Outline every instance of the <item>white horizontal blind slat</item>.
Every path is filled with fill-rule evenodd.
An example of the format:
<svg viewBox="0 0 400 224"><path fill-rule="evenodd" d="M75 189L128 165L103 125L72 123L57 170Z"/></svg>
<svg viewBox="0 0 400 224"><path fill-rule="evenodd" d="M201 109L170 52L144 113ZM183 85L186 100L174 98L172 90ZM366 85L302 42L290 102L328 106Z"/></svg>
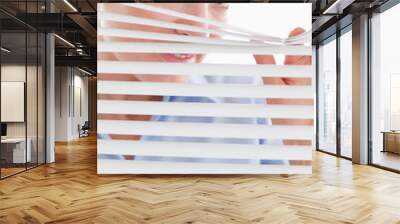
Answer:
<svg viewBox="0 0 400 224"><path fill-rule="evenodd" d="M295 146L273 145L234 144L201 143L171 142L136 141L118 140L98 140L98 154L123 155L150 156L183 157L198 158L243 159L254 159L277 160L311 160L312 156L311 151L313 146Z"/></svg>
<svg viewBox="0 0 400 224"><path fill-rule="evenodd" d="M213 44L169 43L160 43L138 42L120 42L100 41L97 45L98 52L134 53L187 53L194 54L217 53L222 53L227 54L231 53L246 54L277 54L300 55L312 55L312 48L301 45L286 46L282 45L245 46L235 45L226 46Z"/></svg>
<svg viewBox="0 0 400 224"><path fill-rule="evenodd" d="M312 67L308 65L249 65L227 64L217 64L195 63L174 63L152 62L141 62L119 61L98 61L98 73L138 74L177 75L198 75L205 76L203 75L224 76L252 76L293 77L312 77Z"/></svg>
<svg viewBox="0 0 400 224"><path fill-rule="evenodd" d="M202 28L198 26L193 26L180 23L167 22L165 21L149 19L134 16L130 16L114 13L102 12L98 12L98 16L104 20L135 24L152 26L165 28L172 29L176 29L189 31L202 33L207 34L214 34L231 36L236 37L247 40L251 39L258 40L263 40L263 38L259 38L232 32L227 31L210 29Z"/></svg>
<svg viewBox="0 0 400 224"><path fill-rule="evenodd" d="M251 36L263 39L264 41L281 43L288 42L295 40L297 41L301 39L306 39L310 34L308 31L295 37L281 38L263 34L252 31L239 27L238 27L213 20L208 19L196 16L175 11L149 5L150 4L134 3L121 3L127 6L141 9L159 13L180 18L194 21L209 25L215 26L221 28L225 30L229 30L245 34L251 35Z"/></svg>
<svg viewBox="0 0 400 224"><path fill-rule="evenodd" d="M269 165L247 164L228 164L206 163L171 162L154 162L140 161L118 160L112 160L102 159L97 166L97 172L101 174L178 174L222 174L299 174L311 174L312 170L311 166L281 165Z"/></svg>
<svg viewBox="0 0 400 224"><path fill-rule="evenodd" d="M219 97L239 97L262 98L278 98L297 99L312 98L314 93L312 87L294 86L256 86L248 84L207 84L173 83L141 82L108 81L98 81L98 93L103 94L116 94L139 95L150 95L173 96L196 96Z"/></svg>
<svg viewBox="0 0 400 224"><path fill-rule="evenodd" d="M189 36L174 34L169 34L153 32L146 32L142 31L121 29L113 28L97 28L97 34L99 35L116 37L131 38L147 39L152 40L166 41L179 42L198 43L207 44L232 45L251 46L265 46L266 44L250 42L245 41L233 40L225 40L213 38L199 37L193 36Z"/></svg>
<svg viewBox="0 0 400 224"><path fill-rule="evenodd" d="M105 100L100 100L97 102L98 108L98 113L111 114L135 114L152 115L185 116L200 116L223 117L247 117L252 118L256 117L265 118L278 118L301 119L313 119L314 113L314 106L288 105L276 105L254 104L230 104L226 103L222 104L210 103L170 102L131 101Z"/></svg>
<svg viewBox="0 0 400 224"><path fill-rule="evenodd" d="M262 139L291 139L312 140L314 127L310 126L290 125L292 126L278 125L265 125L243 124L195 123L171 122L141 121L102 120L98 120L98 127L99 133L106 134L135 135L164 136L193 137L222 138L239 138Z"/></svg>

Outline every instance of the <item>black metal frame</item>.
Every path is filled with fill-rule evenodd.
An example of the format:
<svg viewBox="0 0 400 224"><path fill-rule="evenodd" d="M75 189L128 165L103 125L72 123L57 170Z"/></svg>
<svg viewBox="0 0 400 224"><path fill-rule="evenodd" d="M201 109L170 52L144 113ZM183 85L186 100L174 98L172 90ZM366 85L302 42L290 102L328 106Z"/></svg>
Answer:
<svg viewBox="0 0 400 224"><path fill-rule="evenodd" d="M367 35L368 41L368 51L367 56L368 66L367 85L368 83L367 90L368 93L367 98L367 108L368 106L367 117L368 122L367 127L367 132L368 150L367 161L369 165L373 165L373 160L372 155L373 157L372 138L372 81L372 66L371 62L372 54L372 32L371 25L372 13L369 13L368 18L368 37Z"/></svg>
<svg viewBox="0 0 400 224"><path fill-rule="evenodd" d="M320 149L319 148L319 107L319 63L318 59L319 55L319 45L316 45L315 50L315 65L316 63L315 72L315 89L316 93L315 106L316 115L315 116L316 134L315 138L316 144L316 150Z"/></svg>
<svg viewBox="0 0 400 224"><path fill-rule="evenodd" d="M340 30L337 30L336 33L336 153L340 158L341 156L341 87L341 76L340 53L341 39L340 41L341 34Z"/></svg>

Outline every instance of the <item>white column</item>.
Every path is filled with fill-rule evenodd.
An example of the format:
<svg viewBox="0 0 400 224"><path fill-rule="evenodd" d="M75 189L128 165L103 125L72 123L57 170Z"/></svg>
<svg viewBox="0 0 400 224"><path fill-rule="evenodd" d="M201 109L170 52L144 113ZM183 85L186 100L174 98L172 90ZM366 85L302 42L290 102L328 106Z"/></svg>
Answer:
<svg viewBox="0 0 400 224"><path fill-rule="evenodd" d="M363 15L353 20L352 28L353 30L352 39L352 65L353 72L352 85L352 93L353 97L352 102L352 159L354 163L361 164L368 164L368 15Z"/></svg>
<svg viewBox="0 0 400 224"><path fill-rule="evenodd" d="M46 59L47 63L46 72L46 163L51 163L55 161L55 147L54 143L55 129L55 52L54 47L55 49L54 34L47 34L46 39Z"/></svg>

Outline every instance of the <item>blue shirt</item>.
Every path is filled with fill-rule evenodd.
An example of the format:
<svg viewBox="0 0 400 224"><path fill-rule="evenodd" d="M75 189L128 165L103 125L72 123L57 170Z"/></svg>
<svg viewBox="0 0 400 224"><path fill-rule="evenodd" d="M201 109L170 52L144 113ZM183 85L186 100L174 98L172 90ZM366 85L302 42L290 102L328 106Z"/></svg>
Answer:
<svg viewBox="0 0 400 224"><path fill-rule="evenodd" d="M151 120L159 122L168 122L213 123L236 124L248 124L271 125L269 118L248 118L226 117L210 117L188 116L152 116ZM220 143L241 144L282 144L282 140L260 139L256 139L220 138L181 137L155 136L142 136L140 140L143 141L157 141L180 142ZM135 161L152 161L187 162L214 163L245 164L282 164L286 162L279 160L264 160L242 159L226 159L204 158L169 157L162 156L135 156ZM162 101L169 102L188 102L211 103L229 103L252 104L266 104L266 99L242 98L210 97L198 97L176 96L164 96ZM237 77L215 76L193 76L191 79L191 83L201 84L208 83L220 83L231 84L235 83L246 84L263 85L261 77ZM123 156L107 155L99 155L99 158L110 159L123 159ZM100 138L107 137L103 135L99 135Z"/></svg>

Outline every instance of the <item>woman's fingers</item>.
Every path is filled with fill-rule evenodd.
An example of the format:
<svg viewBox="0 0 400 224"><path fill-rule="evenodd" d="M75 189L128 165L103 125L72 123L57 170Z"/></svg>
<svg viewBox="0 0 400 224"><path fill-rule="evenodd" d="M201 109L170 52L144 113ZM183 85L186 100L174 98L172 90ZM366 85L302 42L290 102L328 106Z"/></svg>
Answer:
<svg viewBox="0 0 400 224"><path fill-rule="evenodd" d="M254 55L254 58L257 64L276 64L275 59L273 55ZM276 84L284 84L282 79L281 78L267 77L263 77L263 82L265 85Z"/></svg>
<svg viewBox="0 0 400 224"><path fill-rule="evenodd" d="M284 65L311 65L311 56L301 55L286 55L284 61ZM268 99L267 103L271 104L294 105L313 105L313 99ZM272 125L301 125L312 126L314 123L312 119L272 119ZM308 86L312 84L311 78L291 78L284 77L278 78L282 81L276 84L291 85L299 85ZM283 144L288 145L310 145L312 141L306 140L287 140L283 140ZM289 32L289 37L298 36L306 31L302 28L298 27ZM298 164L300 161L290 161L292 165ZM304 163L309 164L309 160ZM301 164L305 161L301 161L300 164Z"/></svg>
<svg viewBox="0 0 400 224"><path fill-rule="evenodd" d="M257 64L276 64L275 59L273 55L254 55L255 60Z"/></svg>
<svg viewBox="0 0 400 224"><path fill-rule="evenodd" d="M286 55L284 60L284 64L287 65L311 65L312 60L312 56L302 55ZM309 78L295 78L297 79L289 78L285 78L285 82L291 85L301 85L305 83L309 85L311 85L311 79ZM294 29L289 33L289 37L291 37L299 35L305 32L306 31L302 28L298 27Z"/></svg>
<svg viewBox="0 0 400 224"><path fill-rule="evenodd" d="M287 65L311 65L312 58L310 57L312 56L304 55L286 55L285 57L284 64ZM305 32L306 31L302 28L298 27L294 29L289 33L289 37L291 37L299 35Z"/></svg>

